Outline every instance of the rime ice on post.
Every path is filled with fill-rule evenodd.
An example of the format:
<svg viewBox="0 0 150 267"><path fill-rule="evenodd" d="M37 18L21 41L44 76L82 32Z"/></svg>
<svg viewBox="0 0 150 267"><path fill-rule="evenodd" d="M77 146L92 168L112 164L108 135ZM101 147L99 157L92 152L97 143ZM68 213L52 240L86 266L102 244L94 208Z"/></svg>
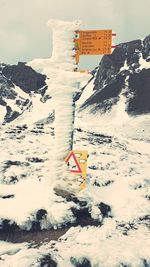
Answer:
<svg viewBox="0 0 150 267"><path fill-rule="evenodd" d="M57 182L57 187L64 188L70 191L78 191L80 187L80 184L76 176L66 171L66 166L65 159L72 148L73 142L74 116L75 105L73 102L73 97L76 92L79 91L78 82L84 80L89 79L89 75L87 75L77 72L73 72L77 67L75 63L75 59L73 56L75 55L74 46L75 31L79 30L81 22L77 21L72 22L68 22L56 20L48 20L48 26L52 28L53 36L53 48L52 57L47 63L49 62L49 73L50 77L49 84L49 89L53 99L55 107L55 137L54 160L54 171Z"/></svg>

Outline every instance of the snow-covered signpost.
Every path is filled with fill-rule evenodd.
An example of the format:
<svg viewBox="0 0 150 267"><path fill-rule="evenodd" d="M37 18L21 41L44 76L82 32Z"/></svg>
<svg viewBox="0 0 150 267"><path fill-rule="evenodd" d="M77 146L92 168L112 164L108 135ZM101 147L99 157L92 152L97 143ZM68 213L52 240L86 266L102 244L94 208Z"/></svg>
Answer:
<svg viewBox="0 0 150 267"><path fill-rule="evenodd" d="M48 26L52 29L53 37L53 47L52 56L50 59L36 60L31 62L31 66L38 68L42 68L44 73L48 76L48 81L47 79L49 93L52 97L55 111L55 144L53 150L53 168L52 175L56 184L56 187L62 188L70 192L75 192L81 190L81 184L84 185L86 174L86 162L87 152L78 150L73 152L73 141L74 121L75 109L74 96L79 90L79 82L91 79L90 74L77 72L77 65L79 61L79 57L82 55L88 55L111 54L113 46L112 45L112 37L116 34L112 34L112 30L87 30L81 31L80 29L81 21L75 21L71 22L56 20L48 20ZM69 167L72 159L73 163L73 167L74 169L67 171L67 163ZM77 154L78 160L77 159L75 153ZM80 165L78 159L81 163Z"/></svg>
<svg viewBox="0 0 150 267"><path fill-rule="evenodd" d="M53 100L55 104L55 137L54 160L54 169L55 177L57 181L57 186L71 192L80 191L81 178L78 180L77 176L70 172L66 170L66 164L65 160L69 153L73 148L73 138L74 122L75 104L73 100L75 95L79 89L77 84L83 80L89 79L89 75L84 74L76 71L77 67L75 59L75 42L74 42L76 31L78 31L81 24L81 22L79 21L70 22L55 20L48 21L48 26L52 29L53 37L53 48L51 62L49 86Z"/></svg>

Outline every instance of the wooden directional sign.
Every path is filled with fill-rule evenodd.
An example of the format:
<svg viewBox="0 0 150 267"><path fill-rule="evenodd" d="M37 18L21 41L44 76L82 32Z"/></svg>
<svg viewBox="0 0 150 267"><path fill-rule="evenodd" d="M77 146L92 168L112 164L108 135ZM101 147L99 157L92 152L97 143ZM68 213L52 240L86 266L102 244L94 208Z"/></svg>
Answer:
<svg viewBox="0 0 150 267"><path fill-rule="evenodd" d="M79 51L80 55L92 55L107 54L111 54L112 38L112 30L90 30L88 31L80 31L79 33L80 47Z"/></svg>
<svg viewBox="0 0 150 267"><path fill-rule="evenodd" d="M112 36L114 36L117 34L112 34L112 30L84 30L76 32L75 44L76 54L76 61L78 64L79 60L79 56L82 55L110 55L112 51L112 42Z"/></svg>

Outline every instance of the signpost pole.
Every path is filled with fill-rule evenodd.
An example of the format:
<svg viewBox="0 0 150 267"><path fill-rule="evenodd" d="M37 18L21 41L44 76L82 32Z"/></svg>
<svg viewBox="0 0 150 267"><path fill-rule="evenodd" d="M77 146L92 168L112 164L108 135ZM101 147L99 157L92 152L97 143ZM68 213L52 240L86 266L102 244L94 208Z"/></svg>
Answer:
<svg viewBox="0 0 150 267"><path fill-rule="evenodd" d="M83 151L79 150L73 151L73 138L75 114L75 105L74 98L76 93L80 91L79 84L82 81L90 80L91 76L85 72L78 72L79 55L109 55L112 53L112 49L115 48L112 44L112 36L116 36L116 34L112 34L112 30L87 30L81 31L79 30L81 22L77 21L69 22L57 20L50 20L47 25L52 29L53 35L53 51L51 59L47 59L38 61L32 62L32 66L40 66L43 68L43 72L48 76L48 90L53 100L55 112L55 145L53 151L53 155L54 165L52 175L58 187L64 188L68 191L73 192L78 191L85 186L86 171L87 163L87 151ZM81 170L82 174L79 178L72 174L73 170L67 171L66 163L70 164L67 160L69 156L68 155L73 152L73 157L79 170ZM78 159L80 162L80 167L77 163ZM85 181L82 184L81 178ZM75 154L75 153L77 153L77 159Z"/></svg>
<svg viewBox="0 0 150 267"><path fill-rule="evenodd" d="M66 190L71 192L80 191L80 184L76 176L70 172L66 171L67 168L65 160L69 153L73 147L73 136L74 126L75 108L75 104L73 100L76 93L79 89L77 83L83 80L89 79L89 75L77 72L77 65L75 61L75 57L73 57L75 53L74 48L74 44L75 32L78 31L81 23L77 21L71 22L67 22L55 20L51 20L48 22L48 26L51 27L53 34L53 51L51 61L54 64L51 66L51 70L49 82L49 86L53 100L55 104L55 135L54 162L54 172L53 174L57 183L56 187L64 188Z"/></svg>

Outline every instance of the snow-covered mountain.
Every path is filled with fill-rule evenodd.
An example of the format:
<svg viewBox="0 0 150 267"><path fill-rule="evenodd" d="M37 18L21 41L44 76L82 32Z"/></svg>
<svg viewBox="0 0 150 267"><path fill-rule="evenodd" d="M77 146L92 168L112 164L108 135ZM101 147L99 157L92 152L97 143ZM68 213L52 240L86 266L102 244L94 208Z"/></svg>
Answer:
<svg viewBox="0 0 150 267"><path fill-rule="evenodd" d="M91 114L99 113L103 114L107 112L111 112L114 106L121 100L124 104L125 111L130 115L135 115L146 114L150 112L150 65L150 34L144 40L137 40L126 43L119 44L111 55L103 57L97 69L97 73L91 83L86 86L83 86L83 93L80 98L80 93L76 96L78 111L85 111ZM24 63L19 62L18 65L12 65L0 64L0 102L1 116L0 118L1 122L9 122L13 120L23 113L26 110L33 106L31 97L32 93L39 94L43 97L47 89L46 76L35 71Z"/></svg>
<svg viewBox="0 0 150 267"><path fill-rule="evenodd" d="M150 112L150 34L145 39L141 40L137 40L125 43L119 44L112 54L112 55L103 57L99 65L96 78L94 82L93 94L81 105L81 110L85 110L92 114L98 113L103 114L108 111L110 112L117 103L123 98L125 106L125 111L130 115L136 115L145 114Z"/></svg>
<svg viewBox="0 0 150 267"><path fill-rule="evenodd" d="M20 115L26 110L30 108L32 108L32 100L31 98L32 94L38 94L42 97L46 91L47 87L45 80L46 80L46 76L36 72L31 67L27 66L23 63L19 62L18 65L12 65L0 64L0 108L1 112L0 117L0 123L3 123L10 122L16 118Z"/></svg>

